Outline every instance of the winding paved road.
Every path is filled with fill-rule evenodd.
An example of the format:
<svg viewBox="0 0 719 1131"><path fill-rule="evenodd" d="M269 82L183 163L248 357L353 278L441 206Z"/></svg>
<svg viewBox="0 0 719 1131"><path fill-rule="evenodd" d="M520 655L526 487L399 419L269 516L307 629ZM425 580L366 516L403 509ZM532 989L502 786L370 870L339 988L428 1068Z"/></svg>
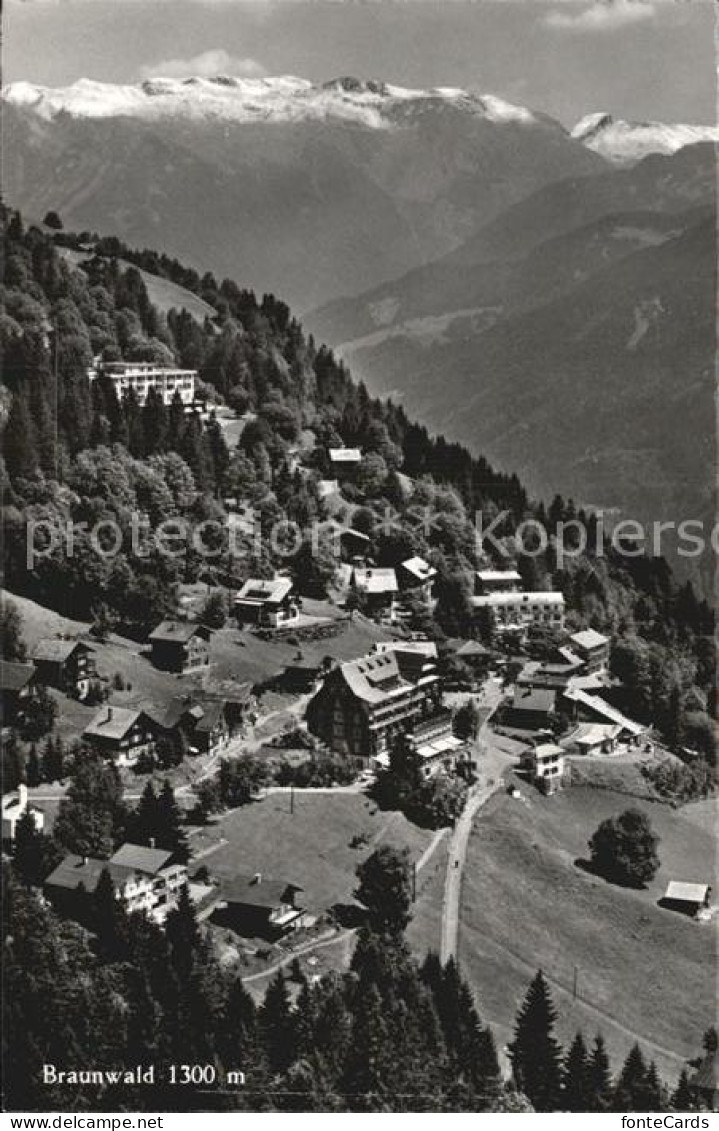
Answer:
<svg viewBox="0 0 719 1131"><path fill-rule="evenodd" d="M481 807L502 783L501 778L496 782L492 779L484 786L474 787L450 840L442 910L442 929L440 949L440 959L443 965L451 957L456 957L458 937L461 889L463 869L465 864L468 842L475 816Z"/></svg>
<svg viewBox="0 0 719 1131"><path fill-rule="evenodd" d="M480 780L471 790L465 807L455 827L449 843L447 869L443 896L440 959L443 964L451 957L456 957L457 951L462 877L472 825L476 814L494 792L503 785L502 773L514 761L492 743L492 735L487 724L501 699L501 687L490 680L485 686L483 706L489 706L489 711L481 726L477 741L485 749L479 760Z"/></svg>

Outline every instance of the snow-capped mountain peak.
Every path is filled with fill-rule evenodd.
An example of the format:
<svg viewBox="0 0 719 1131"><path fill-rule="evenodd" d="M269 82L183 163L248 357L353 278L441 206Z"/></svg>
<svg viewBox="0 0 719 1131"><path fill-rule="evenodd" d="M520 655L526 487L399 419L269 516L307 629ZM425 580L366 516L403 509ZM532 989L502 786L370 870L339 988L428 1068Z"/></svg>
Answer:
<svg viewBox="0 0 719 1131"><path fill-rule="evenodd" d="M685 146L701 142L719 142L719 127L653 122L630 122L615 118L610 114L601 112L588 115L581 119L571 132L571 136L589 148L617 164L633 163L652 153L672 154Z"/></svg>
<svg viewBox="0 0 719 1131"><path fill-rule="evenodd" d="M444 104L497 123L533 124L539 120L531 111L490 95L478 95L462 89L445 87L422 90L409 89L378 81L341 77L320 85L294 76L250 79L219 75L181 79L156 76L136 85L114 85L84 78L65 88L49 88L25 82L12 83L4 92L5 101L49 121L61 115L89 119L128 117L157 121L167 118L235 122L289 122L333 120L351 122L373 129L387 128L403 117L402 111Z"/></svg>

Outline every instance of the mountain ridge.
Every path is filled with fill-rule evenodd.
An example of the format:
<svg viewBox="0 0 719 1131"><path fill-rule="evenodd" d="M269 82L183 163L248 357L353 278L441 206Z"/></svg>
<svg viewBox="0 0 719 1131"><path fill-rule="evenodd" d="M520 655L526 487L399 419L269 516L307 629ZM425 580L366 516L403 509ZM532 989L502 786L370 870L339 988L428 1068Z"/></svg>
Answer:
<svg viewBox="0 0 719 1131"><path fill-rule="evenodd" d="M719 127L681 123L647 122L625 121L603 111L584 116L572 129L571 136L599 154L618 164L632 164L651 153L671 154L689 145L705 142L719 143Z"/></svg>
<svg viewBox="0 0 719 1131"><path fill-rule="evenodd" d="M160 75L137 84L114 84L83 78L66 87L54 88L22 81L9 84L4 91L4 99L14 106L29 109L48 121L64 113L75 117L98 118L126 116L157 120L180 114L212 117L242 123L261 121L348 120L370 128L386 128L393 123L392 114L413 104L443 103L452 108L499 123L550 124L564 129L556 120L489 94L479 94L455 87L407 88L379 81L341 78L319 84L291 75L248 79L220 75L212 77L165 78Z"/></svg>
<svg viewBox="0 0 719 1131"><path fill-rule="evenodd" d="M562 125L544 116L509 113L496 103L447 87L430 97L372 84L372 88L347 79L326 87L300 82L299 104L312 114L286 119L284 86L264 80L233 80L234 86L202 80L202 87L172 80L170 103L175 107L177 90L195 106L198 89L225 107L240 97L241 117L166 115L167 94L149 96L131 87L131 101L160 108L157 118L119 113L90 117L69 113L59 104L54 113L39 112L32 86L6 89L4 103L5 197L39 216L54 208L74 230L110 231L131 246L160 246L197 268L233 278L239 269L257 291L280 293L302 312L338 294L357 292L450 251L511 203L564 174L581 175L607 167L606 160L572 139ZM108 86L84 83L79 91L105 95ZM243 118L249 102L255 107L251 122ZM247 91L270 91L251 102ZM269 104L282 112L266 117Z"/></svg>
<svg viewBox="0 0 719 1131"><path fill-rule="evenodd" d="M545 125L557 129L613 163L632 163L652 152L670 154L688 145L704 141L719 142L719 127L681 123L627 121L604 111L587 113L570 130L546 113L514 103L490 93L480 93L467 88L445 86L410 88L378 80L345 76L318 83L292 75L245 78L219 74L181 78L154 76L136 84L112 84L84 77L65 87L51 87L20 80L7 85L2 92L5 102L49 122L62 115L83 119L126 117L155 122L184 116L187 120L242 124L257 123L296 123L314 121L353 123L369 129L386 129L399 126L416 111L441 106L499 124Z"/></svg>

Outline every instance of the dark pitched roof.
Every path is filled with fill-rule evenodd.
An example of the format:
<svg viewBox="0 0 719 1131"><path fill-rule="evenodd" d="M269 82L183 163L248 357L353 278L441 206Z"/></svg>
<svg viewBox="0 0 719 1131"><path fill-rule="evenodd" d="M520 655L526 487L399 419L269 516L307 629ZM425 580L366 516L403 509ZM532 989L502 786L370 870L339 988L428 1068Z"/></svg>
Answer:
<svg viewBox="0 0 719 1131"><path fill-rule="evenodd" d="M221 886L222 898L228 902L242 904L243 906L272 909L287 901L296 893L303 890L300 886L284 881L262 876L258 874L253 875L235 874L232 879L223 880Z"/></svg>
<svg viewBox="0 0 719 1131"><path fill-rule="evenodd" d="M177 726L185 713L187 706L181 698L174 698L165 703L159 704L150 703L142 708L147 716L162 729L171 730Z"/></svg>
<svg viewBox="0 0 719 1131"><path fill-rule="evenodd" d="M152 642L161 642L181 644L187 644L191 638L197 634L202 635L209 640L209 630L203 625L183 621L165 620L158 625L148 638Z"/></svg>
<svg viewBox="0 0 719 1131"><path fill-rule="evenodd" d="M121 740L134 725L147 717L144 711L112 704L108 704L100 709L83 731L83 737L91 739L95 737Z"/></svg>
<svg viewBox="0 0 719 1131"><path fill-rule="evenodd" d="M161 728L168 731L172 730L182 723L188 727L199 730L212 730L220 720L225 710L226 704L224 699L199 700L185 696L176 696L165 702L143 704L142 709Z"/></svg>
<svg viewBox="0 0 719 1131"><path fill-rule="evenodd" d="M370 540L369 536L363 532L348 526L338 521L334 518L328 518L319 524L319 529L320 533L325 533L339 537L353 538L363 543L369 544Z"/></svg>
<svg viewBox="0 0 719 1131"><path fill-rule="evenodd" d="M38 642L33 652L33 660L56 662L64 662L69 658L78 646L89 651L90 647L86 644L76 639L47 638Z"/></svg>
<svg viewBox="0 0 719 1131"><path fill-rule="evenodd" d="M344 681L356 697L370 703L381 703L391 692L410 686L401 677L397 654L393 651L380 654L374 654L341 664L339 670Z"/></svg>
<svg viewBox="0 0 719 1131"><path fill-rule="evenodd" d="M460 657L478 657L487 656L491 653L481 642L474 640L469 640L464 642L461 646L457 648L456 655Z"/></svg>
<svg viewBox="0 0 719 1131"><path fill-rule="evenodd" d="M198 719L195 730L202 732L209 732L216 728L224 720L225 704L221 701L206 701L199 705L203 715Z"/></svg>
<svg viewBox="0 0 719 1131"><path fill-rule="evenodd" d="M116 887L122 886L132 874L132 870L114 865L110 861L93 858L86 858L73 854L68 854L45 880L45 887L57 887L74 891L82 885L89 895L94 892L100 879L103 870L107 870Z"/></svg>
<svg viewBox="0 0 719 1131"><path fill-rule="evenodd" d="M111 864L149 875L154 875L167 865L173 854L169 851L125 842L115 853L111 858Z"/></svg>
<svg viewBox="0 0 719 1131"><path fill-rule="evenodd" d="M701 1090L715 1092L719 1087L719 1052L715 1052L706 1056L695 1073L689 1080L690 1087Z"/></svg>
<svg viewBox="0 0 719 1131"><path fill-rule="evenodd" d="M107 870L117 889L123 887L132 876L138 874L154 876L172 859L172 852L127 843L120 848L109 861L72 854L67 855L45 881L46 886L75 890L82 886L90 895L95 891L103 871Z"/></svg>
<svg viewBox="0 0 719 1131"><path fill-rule="evenodd" d="M551 713L555 710L556 696L554 691L542 688L532 688L516 687L511 709L516 710L534 711Z"/></svg>
<svg viewBox="0 0 719 1131"><path fill-rule="evenodd" d="M35 673L35 668L31 665L8 661L2 661L0 664L0 690L5 691L20 691L30 682Z"/></svg>
<svg viewBox="0 0 719 1131"><path fill-rule="evenodd" d="M225 704L244 705L251 699L253 692L253 685L251 681L238 682L232 679L213 680L213 694L203 698L203 703L217 699Z"/></svg>

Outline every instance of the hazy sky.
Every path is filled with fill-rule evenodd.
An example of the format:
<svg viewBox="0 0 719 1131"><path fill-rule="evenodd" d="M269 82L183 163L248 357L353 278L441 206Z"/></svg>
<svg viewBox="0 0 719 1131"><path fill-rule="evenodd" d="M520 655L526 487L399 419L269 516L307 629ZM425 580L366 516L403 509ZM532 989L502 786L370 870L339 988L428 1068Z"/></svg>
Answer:
<svg viewBox="0 0 719 1131"><path fill-rule="evenodd" d="M409 86L454 85L494 93L557 116L569 125L588 111L605 110L625 117L710 123L715 121L714 30L712 0L211 0L6 0L4 14L4 82L22 79L50 85L65 85L81 77L130 83L150 74L295 74L318 81L342 75L379 78Z"/></svg>

